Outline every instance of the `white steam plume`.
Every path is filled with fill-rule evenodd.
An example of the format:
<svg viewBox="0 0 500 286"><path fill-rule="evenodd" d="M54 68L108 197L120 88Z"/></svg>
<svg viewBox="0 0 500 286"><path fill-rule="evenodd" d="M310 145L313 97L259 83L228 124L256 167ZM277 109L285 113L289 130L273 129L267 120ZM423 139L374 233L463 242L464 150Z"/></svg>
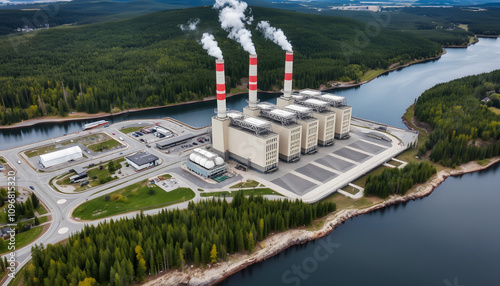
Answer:
<svg viewBox="0 0 500 286"><path fill-rule="evenodd" d="M190 19L187 23L186 25L182 24L179 25L181 30L184 31L193 31L197 29L197 25L200 23L200 19L198 18L194 19Z"/></svg>
<svg viewBox="0 0 500 286"><path fill-rule="evenodd" d="M253 20L253 18L248 18L245 16L245 12L248 6L249 5L245 2L237 0L217 0L213 7L216 9L220 9L219 16L219 20L223 29L229 33L228 37L237 41L240 43L244 50L251 54L256 54L256 50L251 38L252 36L251 32L245 28L245 24L244 22Z"/></svg>
<svg viewBox="0 0 500 286"><path fill-rule="evenodd" d="M275 29L277 28L271 26L268 21L262 21L257 24L257 29L260 29L263 33L265 38L270 40L280 46L283 50L288 51L292 51L292 46L285 35L281 29Z"/></svg>
<svg viewBox="0 0 500 286"><path fill-rule="evenodd" d="M203 33L201 40L202 47L207 51L209 55L221 60L223 59L222 51L221 50L218 46L218 44L213 35L208 33Z"/></svg>

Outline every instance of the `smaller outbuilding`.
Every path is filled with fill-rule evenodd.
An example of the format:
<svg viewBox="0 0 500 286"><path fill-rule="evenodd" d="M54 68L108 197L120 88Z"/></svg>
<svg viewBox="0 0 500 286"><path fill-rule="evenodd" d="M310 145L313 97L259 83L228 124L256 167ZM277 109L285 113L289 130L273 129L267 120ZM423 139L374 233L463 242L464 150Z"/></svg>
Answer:
<svg viewBox="0 0 500 286"><path fill-rule="evenodd" d="M126 161L137 170L141 170L147 168L158 165L159 163L159 158L156 156L147 152L140 152L142 153L138 153L131 156L126 157Z"/></svg>
<svg viewBox="0 0 500 286"><path fill-rule="evenodd" d="M227 170L227 165L224 161L223 158L209 151L198 148L196 148L190 155L186 163L187 168L193 172L205 178L212 178L216 176L224 174Z"/></svg>

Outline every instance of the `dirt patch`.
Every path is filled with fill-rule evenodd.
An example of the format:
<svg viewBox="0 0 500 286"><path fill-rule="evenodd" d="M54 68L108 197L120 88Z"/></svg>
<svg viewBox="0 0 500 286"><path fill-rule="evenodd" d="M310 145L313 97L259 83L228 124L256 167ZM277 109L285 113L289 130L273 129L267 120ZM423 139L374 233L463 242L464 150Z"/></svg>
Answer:
<svg viewBox="0 0 500 286"><path fill-rule="evenodd" d="M411 123L418 128L422 129L428 134L430 134L432 132L432 128L428 123L419 121L414 115L411 120Z"/></svg>

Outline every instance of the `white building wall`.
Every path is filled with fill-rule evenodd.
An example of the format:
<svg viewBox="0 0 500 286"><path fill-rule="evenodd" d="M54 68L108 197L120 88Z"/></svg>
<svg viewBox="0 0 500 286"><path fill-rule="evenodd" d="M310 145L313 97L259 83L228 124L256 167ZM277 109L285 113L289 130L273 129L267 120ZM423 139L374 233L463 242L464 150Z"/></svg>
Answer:
<svg viewBox="0 0 500 286"><path fill-rule="evenodd" d="M72 149L66 152L62 152L58 151L43 155L40 156L39 160L40 164L41 164L46 168L69 162L69 161L79 159L83 157L82 151L79 147L75 148L72 147L67 149ZM60 151L65 151L66 149L62 150Z"/></svg>

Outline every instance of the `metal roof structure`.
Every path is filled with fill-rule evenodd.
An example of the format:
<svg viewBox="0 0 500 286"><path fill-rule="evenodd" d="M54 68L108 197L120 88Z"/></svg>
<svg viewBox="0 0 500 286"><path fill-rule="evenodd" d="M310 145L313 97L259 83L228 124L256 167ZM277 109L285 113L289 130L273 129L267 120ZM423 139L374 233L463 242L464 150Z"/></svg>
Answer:
<svg viewBox="0 0 500 286"><path fill-rule="evenodd" d="M171 137L167 139L156 143L156 145L160 148L174 144L180 142L188 140L197 136L197 135L191 133L187 133L182 135Z"/></svg>
<svg viewBox="0 0 500 286"><path fill-rule="evenodd" d="M312 117L312 112L313 112L312 108L300 105L294 104L290 104L292 105L284 106L285 110L292 112L296 114L298 118L303 119Z"/></svg>
<svg viewBox="0 0 500 286"><path fill-rule="evenodd" d="M227 116L229 117L231 125L237 126L254 132L258 135L265 132L271 131L271 124L268 122L257 118L251 117L245 117L241 112L232 110L227 112Z"/></svg>
<svg viewBox="0 0 500 286"><path fill-rule="evenodd" d="M304 89L299 92L299 95L307 97L315 96L319 96L321 95L321 91L310 89Z"/></svg>
<svg viewBox="0 0 500 286"><path fill-rule="evenodd" d="M296 103L313 109L317 112L323 112L327 110L328 104L327 102L315 99L305 99L307 100L300 101L296 101Z"/></svg>
<svg viewBox="0 0 500 286"><path fill-rule="evenodd" d="M289 125L295 123L297 118L296 114L292 112L280 109L277 109L275 105L268 103L264 102L257 105L257 106L260 110L261 117L262 116L279 122L283 125Z"/></svg>
<svg viewBox="0 0 500 286"><path fill-rule="evenodd" d="M333 94L326 93L321 95L320 98L322 100L329 102L331 106L336 107L348 105L347 104L345 97L340 96Z"/></svg>
<svg viewBox="0 0 500 286"><path fill-rule="evenodd" d="M70 156L74 154L81 154L82 152L81 148L78 146L74 146L72 147L57 151L46 154L40 155L40 159L45 160L43 161L48 161L60 158L61 157Z"/></svg>
<svg viewBox="0 0 500 286"><path fill-rule="evenodd" d="M138 166L140 166L151 163L160 159L156 156L147 152L141 152L143 153L138 153L131 156L125 158L132 162Z"/></svg>

